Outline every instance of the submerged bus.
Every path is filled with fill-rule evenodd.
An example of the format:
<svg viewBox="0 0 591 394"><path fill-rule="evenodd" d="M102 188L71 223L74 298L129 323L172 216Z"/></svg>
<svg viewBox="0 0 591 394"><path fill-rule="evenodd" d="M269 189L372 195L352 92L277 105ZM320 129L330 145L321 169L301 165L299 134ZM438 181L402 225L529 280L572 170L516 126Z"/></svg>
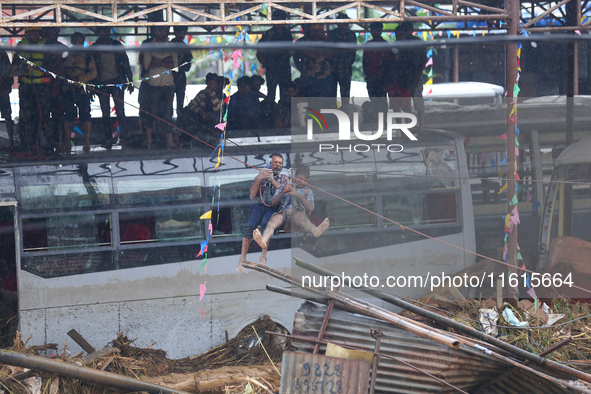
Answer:
<svg viewBox="0 0 591 394"><path fill-rule="evenodd" d="M591 135L565 148L556 159L550 183L547 189L540 229L537 271L547 272L553 275L559 274L565 279L570 274L569 278L575 285L591 291L591 234L589 227L591 216ZM552 295L560 294L569 298L584 299L591 298L591 292L565 286L556 286Z"/></svg>
<svg viewBox="0 0 591 394"><path fill-rule="evenodd" d="M248 195L249 186L272 152L283 154L285 169L304 165L311 166L310 184L316 186L314 217L329 218L332 226L319 239L309 235L280 233L271 240L267 265L289 274L294 255L337 272L362 270L371 275L425 275L429 272L457 272L474 263L473 255L435 241L439 239L466 250L475 250L474 221L463 139L452 132L426 132L419 142L399 141L404 150L393 153L386 150L321 152L307 151L306 142L292 144L288 137L238 138L226 144L226 155L218 169L210 151L116 151L64 157L38 162L4 161L0 167L1 204L14 215L3 223L14 228L20 328L33 344L51 343L66 344L73 353L81 349L65 334L74 328L95 346L104 346L122 331L140 347L155 343L172 358L192 356L222 343L263 314L289 329L301 300L265 291L265 284L285 285L257 272L239 273L235 270L240 252L243 227L252 203ZM201 242L208 236L209 221L199 218L211 209L215 218L206 258L198 256ZM421 296L427 289L409 288L395 291L410 296ZM260 250L254 241L247 261L258 261ZM388 221L384 217L436 239L427 239ZM329 141L337 135L326 135L320 138ZM205 285L205 294L200 298L200 285ZM364 207L372 214L350 204Z"/></svg>

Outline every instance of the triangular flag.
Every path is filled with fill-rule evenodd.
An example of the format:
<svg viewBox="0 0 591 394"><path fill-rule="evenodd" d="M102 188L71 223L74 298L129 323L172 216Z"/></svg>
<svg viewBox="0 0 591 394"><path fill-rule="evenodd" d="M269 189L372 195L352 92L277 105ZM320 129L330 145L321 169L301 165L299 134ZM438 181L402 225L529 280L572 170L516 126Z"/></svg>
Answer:
<svg viewBox="0 0 591 394"><path fill-rule="evenodd" d="M199 252L196 257L198 257L202 255L203 253L207 252L208 244L208 240L205 240L201 242L200 247L201 247Z"/></svg>
<svg viewBox="0 0 591 394"><path fill-rule="evenodd" d="M533 299L537 299L536 292L535 293L535 288L533 287L528 290L527 291L528 295L530 295Z"/></svg>
<svg viewBox="0 0 591 394"><path fill-rule="evenodd" d="M537 211L539 207L542 204L536 199L534 199L534 211Z"/></svg>
<svg viewBox="0 0 591 394"><path fill-rule="evenodd" d="M509 116L512 117L510 116L516 115L517 111L517 109L516 105L512 105L514 106L512 108Z"/></svg>
<svg viewBox="0 0 591 394"><path fill-rule="evenodd" d="M433 64L433 59L432 57L430 58L429 59L425 65L425 67L432 66Z"/></svg>
<svg viewBox="0 0 591 394"><path fill-rule="evenodd" d="M513 206L514 205L518 204L518 200L517 195L514 195L510 202L509 201L509 205Z"/></svg>
<svg viewBox="0 0 591 394"><path fill-rule="evenodd" d="M432 85L433 83L433 79L431 78L424 84L427 85Z"/></svg>
<svg viewBox="0 0 591 394"><path fill-rule="evenodd" d="M200 220L207 219L211 219L212 212L210 209L209 211L200 216Z"/></svg>
<svg viewBox="0 0 591 394"><path fill-rule="evenodd" d="M494 169L496 166L496 161L493 159L491 159L491 170L495 170Z"/></svg>
<svg viewBox="0 0 591 394"><path fill-rule="evenodd" d="M502 168L499 167L499 171L498 178L500 179L505 175L506 171Z"/></svg>
<svg viewBox="0 0 591 394"><path fill-rule="evenodd" d="M527 198L526 196L526 203L528 203L532 200L533 196L528 190L526 193Z"/></svg>
<svg viewBox="0 0 591 394"><path fill-rule="evenodd" d="M223 131L225 130L226 124L227 123L220 123L215 126L215 127Z"/></svg>
<svg viewBox="0 0 591 394"><path fill-rule="evenodd" d="M520 224L520 219L517 205L515 205L512 212L511 217L511 223L512 221L514 225ZM514 197L516 197L515 195Z"/></svg>
<svg viewBox="0 0 591 394"><path fill-rule="evenodd" d="M481 159L481 164L485 163L488 158L488 156L487 152L482 152Z"/></svg>
<svg viewBox="0 0 591 394"><path fill-rule="evenodd" d="M507 138L507 133L505 133L503 134L498 137L499 139L503 139L506 140Z"/></svg>
<svg viewBox="0 0 591 394"><path fill-rule="evenodd" d="M430 58L432 57L433 53L433 49L429 49L427 52L427 57Z"/></svg>
<svg viewBox="0 0 591 394"><path fill-rule="evenodd" d="M500 194L507 189L507 183L505 183L500 189L498 193L496 194Z"/></svg>
<svg viewBox="0 0 591 394"><path fill-rule="evenodd" d="M206 291L206 282L203 284L201 284L199 285L200 289L200 300L202 301Z"/></svg>

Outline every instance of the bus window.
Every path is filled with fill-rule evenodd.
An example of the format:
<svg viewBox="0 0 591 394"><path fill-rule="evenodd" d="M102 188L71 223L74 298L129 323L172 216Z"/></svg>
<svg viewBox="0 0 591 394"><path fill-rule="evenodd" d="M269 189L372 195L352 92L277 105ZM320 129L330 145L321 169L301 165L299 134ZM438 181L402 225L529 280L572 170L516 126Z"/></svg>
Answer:
<svg viewBox="0 0 591 394"><path fill-rule="evenodd" d="M403 193L383 196L382 200L384 216L389 219L406 226L412 226L442 224L456 223L459 221L457 203L457 194L455 193ZM384 220L384 227L391 227L396 225L388 221Z"/></svg>
<svg viewBox="0 0 591 394"><path fill-rule="evenodd" d="M194 241L197 239L203 239L204 233L202 222L199 217L203 214L203 209L199 207L185 207L183 208L175 208L144 211L122 212L119 215L119 228L121 244L124 245L151 242L173 242Z"/></svg>
<svg viewBox="0 0 591 394"><path fill-rule="evenodd" d="M114 191L117 197L117 201L120 206L140 206L144 207L176 204L183 203L198 203L206 201L202 190L203 182L200 171L201 159L197 158L183 158L181 159L157 160L141 160L117 163L114 167L113 181Z"/></svg>
<svg viewBox="0 0 591 394"><path fill-rule="evenodd" d="M64 166L57 170L53 167L48 166L26 167L15 169L15 176L22 203L22 208L26 210L59 209L91 208L98 209L108 207L110 203L110 171L104 165L94 164L74 165Z"/></svg>
<svg viewBox="0 0 591 394"><path fill-rule="evenodd" d="M376 201L375 197L352 197L347 199L352 203L360 206L370 211L370 212L357 208L346 202L336 199L319 201L315 204L325 207L326 216L330 218L330 226L328 231L349 230L363 228L376 228L377 218L373 212L376 212Z"/></svg>
<svg viewBox="0 0 591 394"><path fill-rule="evenodd" d="M106 251L104 252L82 252L63 254L56 254L50 255L46 254L38 255L29 255L25 254L21 259L21 269L44 278L49 278L112 270L116 269L112 251Z"/></svg>
<svg viewBox="0 0 591 394"><path fill-rule="evenodd" d="M86 249L90 248L112 246L111 237L111 222L109 214L81 214L77 215L54 216L35 218L23 218L22 223L23 245L23 252L31 252L51 250L78 249Z"/></svg>
<svg viewBox="0 0 591 394"><path fill-rule="evenodd" d="M454 146L442 146L414 147L410 146L398 153L391 153L383 150L376 152L378 172L378 182L381 190L385 191L400 190L404 191L413 190L447 188L458 188L458 171L456 151Z"/></svg>
<svg viewBox="0 0 591 394"><path fill-rule="evenodd" d="M151 176L150 178L146 177L138 180L117 180L115 183L115 190L118 199L118 203L123 206L155 206L179 202L202 202L203 198L202 194L201 181L198 176L191 177Z"/></svg>

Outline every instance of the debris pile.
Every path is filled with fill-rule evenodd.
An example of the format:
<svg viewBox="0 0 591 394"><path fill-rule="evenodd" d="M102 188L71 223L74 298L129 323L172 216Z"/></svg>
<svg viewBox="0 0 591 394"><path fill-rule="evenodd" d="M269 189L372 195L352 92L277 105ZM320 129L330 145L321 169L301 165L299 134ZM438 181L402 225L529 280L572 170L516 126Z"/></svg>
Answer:
<svg viewBox="0 0 591 394"><path fill-rule="evenodd" d="M16 394L31 394L83 393L88 394L115 393L156 389L165 393L197 392L222 393L227 385L230 392L258 394L276 388L279 383L279 375L276 371L280 366L283 349L290 344L283 338L275 337L264 332L286 333L284 329L265 316L244 328L237 336L226 343L199 355L176 360L167 359L165 351L151 348L154 344L146 348L136 347L133 340L121 334L106 347L98 351L87 344L87 356L84 351L71 356L67 349L57 354L58 345L27 346L28 340L24 341L18 331L12 348L1 352L0 383L4 389ZM51 357L34 357L49 351ZM276 365L270 365L266 352ZM93 371L104 376L93 377ZM140 386L132 387L135 380ZM141 388L141 384L152 385Z"/></svg>
<svg viewBox="0 0 591 394"><path fill-rule="evenodd" d="M302 281L263 265L244 263L244 267L262 272L288 283L290 288L267 285L268 290L305 299L314 303L305 303L296 315L292 338L297 349L315 354L330 343L351 349L368 351L374 353L374 366L378 358L377 377L371 376L371 392L405 392L436 392L452 389L458 392L553 392L558 393L589 392L591 374L576 368L572 361L559 362L574 357L573 352L579 352L579 356L588 358L577 341L587 338L588 307L576 304L568 310L566 302L545 304L525 302L518 306L503 305L502 298L477 303L460 296L453 300L445 296L436 297L431 294L419 304L370 287L359 285L356 289L385 303L404 309L405 313L400 314L337 290L307 286ZM338 275L326 269L295 258L297 266L319 275L331 277ZM567 324L556 323L554 328L561 324L556 336L547 328L525 326L531 324L547 324L551 317L556 321L563 319ZM566 348L566 355L559 359L556 352ZM576 326L581 331L576 338L571 337ZM423 321L411 319L409 313L420 317ZM505 322L506 327L499 327L497 321ZM497 303L505 308L495 309ZM469 316L469 325L463 315ZM375 331L383 334L374 337ZM433 299L436 305L428 305ZM563 329L572 329L569 334ZM484 315L481 323L481 309Z"/></svg>
<svg viewBox="0 0 591 394"><path fill-rule="evenodd" d="M560 298L535 302L523 299L516 307L508 303L504 303L502 308L497 308L495 299L454 301L444 303L422 298L419 305L427 309L444 315L451 319L484 332L527 351L537 354L565 339L572 338L572 342L553 352L548 358L570 365L587 372L591 372L591 306L586 303L580 303ZM425 321L429 320L406 311L402 315ZM430 321L432 325L452 332L456 330Z"/></svg>

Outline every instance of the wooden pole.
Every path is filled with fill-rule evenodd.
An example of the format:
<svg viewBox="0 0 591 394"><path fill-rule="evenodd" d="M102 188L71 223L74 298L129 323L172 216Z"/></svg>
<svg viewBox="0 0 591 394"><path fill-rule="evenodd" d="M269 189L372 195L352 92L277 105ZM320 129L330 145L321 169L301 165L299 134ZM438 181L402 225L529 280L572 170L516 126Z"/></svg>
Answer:
<svg viewBox="0 0 591 394"><path fill-rule="evenodd" d="M515 171L517 164L515 150L515 123L509 121L510 115L515 103L514 90L517 74L517 43L508 43L506 47L507 87L507 157L507 214L510 214L514 207L509 204L515 195ZM518 35L518 30L520 18L520 4L519 0L506 0L509 16L507 34L509 37ZM517 267L517 249L518 237L517 228L515 225L509 234L507 242L508 246L508 263Z"/></svg>

